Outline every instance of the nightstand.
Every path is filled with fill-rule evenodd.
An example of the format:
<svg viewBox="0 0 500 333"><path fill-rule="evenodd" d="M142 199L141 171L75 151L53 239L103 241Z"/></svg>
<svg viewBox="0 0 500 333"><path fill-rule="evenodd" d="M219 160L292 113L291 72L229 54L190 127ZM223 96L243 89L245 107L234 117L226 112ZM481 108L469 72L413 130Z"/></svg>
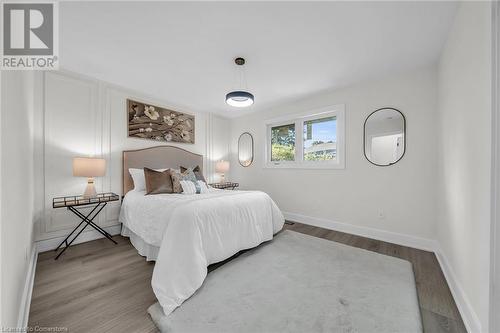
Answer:
<svg viewBox="0 0 500 333"><path fill-rule="evenodd" d="M117 242L113 240L111 235L95 223L93 221L109 202L118 201L120 197L114 193L101 193L94 197L87 198L83 196L70 196L53 198L53 208L66 208L82 220L73 230L59 245L55 250L57 252L62 245L65 244L65 246L61 252L55 257L55 261L60 257L73 242L89 225L104 236L117 245ZM78 208L92 208L88 214L84 215ZM69 242L68 241L71 236L83 225L83 226Z"/></svg>
<svg viewBox="0 0 500 333"><path fill-rule="evenodd" d="M208 184L212 187L217 189L232 190L236 189L239 185L239 183L229 182L225 182L221 183L216 183Z"/></svg>

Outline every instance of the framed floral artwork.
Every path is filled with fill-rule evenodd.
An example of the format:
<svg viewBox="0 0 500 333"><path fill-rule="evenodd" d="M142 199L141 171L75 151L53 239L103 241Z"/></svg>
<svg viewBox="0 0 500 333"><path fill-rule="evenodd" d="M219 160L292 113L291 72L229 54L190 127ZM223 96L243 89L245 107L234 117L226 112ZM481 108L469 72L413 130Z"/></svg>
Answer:
<svg viewBox="0 0 500 333"><path fill-rule="evenodd" d="M187 114L175 111L145 103L127 99L128 119L128 136L131 137L147 139L158 141L177 142L188 143L195 144L195 119L194 115Z"/></svg>

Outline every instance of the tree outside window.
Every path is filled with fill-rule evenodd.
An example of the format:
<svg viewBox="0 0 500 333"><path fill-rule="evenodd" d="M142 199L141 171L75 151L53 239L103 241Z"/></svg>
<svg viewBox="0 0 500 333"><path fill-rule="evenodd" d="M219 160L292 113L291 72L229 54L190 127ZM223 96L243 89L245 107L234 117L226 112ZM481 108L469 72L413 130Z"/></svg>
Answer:
<svg viewBox="0 0 500 333"><path fill-rule="evenodd" d="M295 124L288 124L286 125L282 125L271 128L271 161L295 161Z"/></svg>

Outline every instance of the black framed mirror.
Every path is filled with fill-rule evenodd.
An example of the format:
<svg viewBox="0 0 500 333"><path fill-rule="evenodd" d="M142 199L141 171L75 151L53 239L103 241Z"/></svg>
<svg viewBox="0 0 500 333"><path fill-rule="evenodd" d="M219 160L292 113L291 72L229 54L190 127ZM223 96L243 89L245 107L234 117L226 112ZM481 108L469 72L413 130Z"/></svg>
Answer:
<svg viewBox="0 0 500 333"><path fill-rule="evenodd" d="M238 142L238 160L240 165L244 167L248 167L252 164L254 157L254 144L252 134L245 132L240 135Z"/></svg>
<svg viewBox="0 0 500 333"><path fill-rule="evenodd" d="M389 166L394 164L401 160L405 153L406 149L406 119L402 112L394 108L387 107L373 111L366 119L364 125L364 154L367 160L371 163L378 166Z"/></svg>

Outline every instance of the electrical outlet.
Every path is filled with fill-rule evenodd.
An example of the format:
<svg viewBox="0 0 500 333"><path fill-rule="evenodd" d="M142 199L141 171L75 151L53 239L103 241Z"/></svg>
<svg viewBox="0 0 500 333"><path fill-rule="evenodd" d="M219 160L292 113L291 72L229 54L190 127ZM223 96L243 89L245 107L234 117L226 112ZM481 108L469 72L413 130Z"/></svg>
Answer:
<svg viewBox="0 0 500 333"><path fill-rule="evenodd" d="M381 219L385 219L385 214L384 210L380 209L379 208L378 214L378 218Z"/></svg>

